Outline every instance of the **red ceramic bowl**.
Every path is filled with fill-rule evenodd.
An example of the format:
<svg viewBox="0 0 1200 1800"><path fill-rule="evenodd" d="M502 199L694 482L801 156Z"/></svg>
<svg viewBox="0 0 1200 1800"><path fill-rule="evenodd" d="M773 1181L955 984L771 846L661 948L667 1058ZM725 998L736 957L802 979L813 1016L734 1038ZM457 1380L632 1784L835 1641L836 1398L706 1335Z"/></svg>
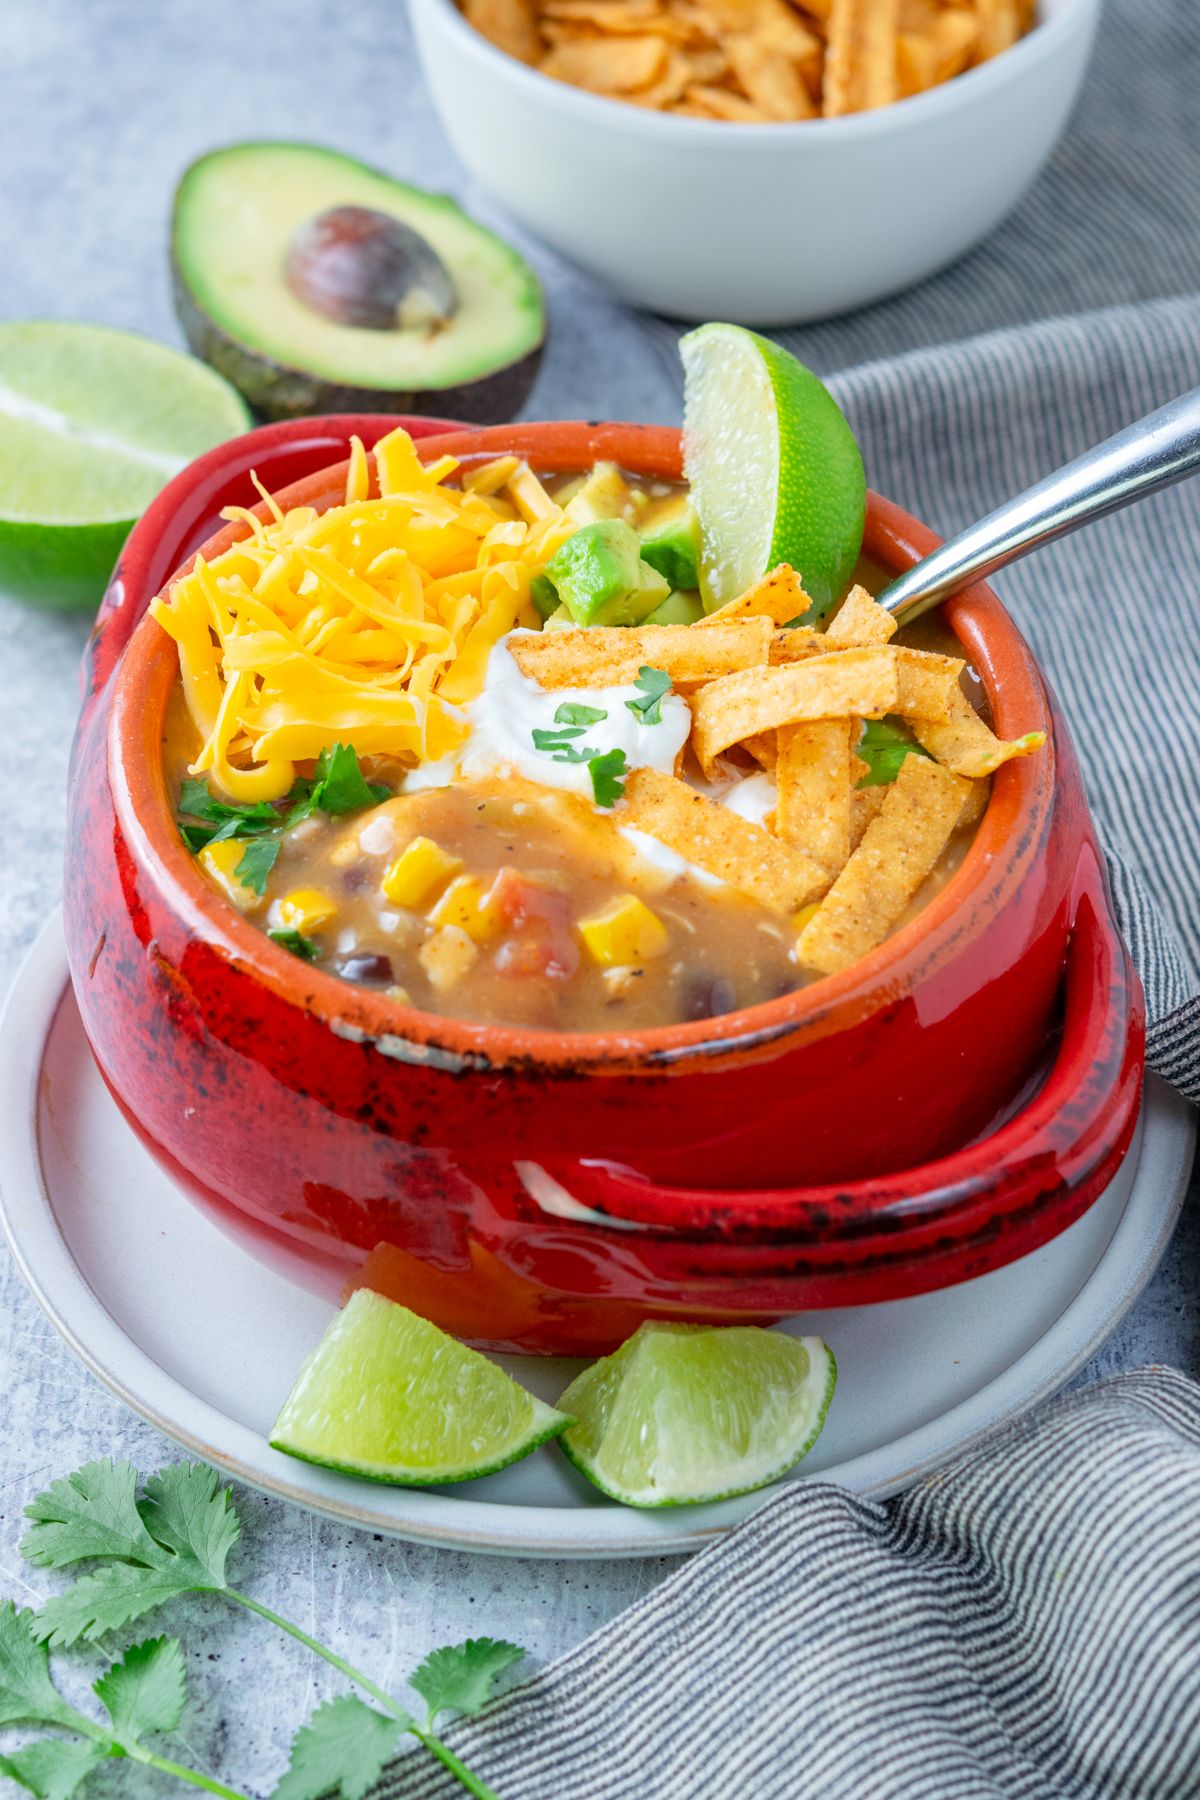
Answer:
<svg viewBox="0 0 1200 1800"><path fill-rule="evenodd" d="M85 1028L104 1078L150 1152L229 1231L307 1285L332 1293L363 1279L485 1347L586 1355L609 1349L647 1316L763 1322L805 1309L899 1297L968 1279L1031 1251L1077 1219L1116 1171L1135 1125L1142 1066L1144 1006L1117 931L1069 737L1030 651L994 595L982 584L947 605L946 616L983 679L1001 734L1047 730L1047 750L999 770L988 814L959 872L919 917L853 968L779 1000L722 1017L625 1036L545 1033L477 1026L410 1010L301 964L231 909L198 873L172 822L159 758L164 709L176 669L174 647L144 608L230 500L246 504L250 465L291 504L337 502L350 429L373 443L396 420L303 420L254 432L202 458L167 488L131 536L98 622L72 776L66 903L71 968ZM542 469L571 470L608 456L649 478L680 475L679 433L661 428L564 422L428 436L421 454L484 457L512 448ZM897 571L938 541L897 507L870 496L865 554Z"/></svg>

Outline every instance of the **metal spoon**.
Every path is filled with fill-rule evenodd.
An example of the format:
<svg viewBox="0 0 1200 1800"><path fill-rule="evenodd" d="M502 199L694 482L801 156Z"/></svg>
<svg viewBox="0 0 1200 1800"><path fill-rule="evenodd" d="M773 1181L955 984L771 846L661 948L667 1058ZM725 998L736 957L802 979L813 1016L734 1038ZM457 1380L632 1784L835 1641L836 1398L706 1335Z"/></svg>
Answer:
<svg viewBox="0 0 1200 1800"><path fill-rule="evenodd" d="M1200 469L1200 387L1164 406L1057 471L941 546L887 586L877 597L879 604L908 623L941 600L1049 542L1185 478Z"/></svg>

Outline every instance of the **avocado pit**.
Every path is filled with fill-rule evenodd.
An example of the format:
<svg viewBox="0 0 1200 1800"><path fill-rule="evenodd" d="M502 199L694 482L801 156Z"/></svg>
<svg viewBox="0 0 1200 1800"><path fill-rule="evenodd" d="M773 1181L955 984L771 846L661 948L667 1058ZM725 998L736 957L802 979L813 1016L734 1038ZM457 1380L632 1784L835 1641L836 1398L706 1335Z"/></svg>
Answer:
<svg viewBox="0 0 1200 1800"><path fill-rule="evenodd" d="M344 204L324 211L302 225L293 237L285 267L285 278L294 295L314 311L340 325L379 331L441 328L454 313L459 302L451 277L435 251L417 232L396 217L365 207Z"/></svg>

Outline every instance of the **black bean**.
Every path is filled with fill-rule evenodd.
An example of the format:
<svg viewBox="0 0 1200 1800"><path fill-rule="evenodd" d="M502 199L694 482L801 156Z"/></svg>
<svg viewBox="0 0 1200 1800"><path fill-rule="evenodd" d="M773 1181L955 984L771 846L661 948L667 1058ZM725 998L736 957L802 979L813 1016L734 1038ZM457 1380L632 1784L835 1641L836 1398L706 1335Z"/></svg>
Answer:
<svg viewBox="0 0 1200 1800"><path fill-rule="evenodd" d="M696 971L681 982L680 1011L684 1021L693 1021L726 1013L735 1009L737 1002L735 986L727 977L714 978L702 971Z"/></svg>
<svg viewBox="0 0 1200 1800"><path fill-rule="evenodd" d="M385 954L351 956L338 965L337 972L342 978L352 982L390 985L394 981L391 961Z"/></svg>
<svg viewBox="0 0 1200 1800"><path fill-rule="evenodd" d="M341 883L344 890L350 892L360 891L368 885L369 875L365 865L360 863L349 866L342 872Z"/></svg>

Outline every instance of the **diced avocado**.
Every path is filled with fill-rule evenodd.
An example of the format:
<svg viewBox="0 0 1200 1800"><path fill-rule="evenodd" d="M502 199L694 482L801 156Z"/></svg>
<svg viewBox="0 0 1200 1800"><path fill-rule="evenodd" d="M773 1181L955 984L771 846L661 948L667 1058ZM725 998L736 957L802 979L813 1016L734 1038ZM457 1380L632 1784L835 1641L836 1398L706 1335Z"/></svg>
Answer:
<svg viewBox="0 0 1200 1800"><path fill-rule="evenodd" d="M560 605L557 610L547 618L543 626L543 630L577 629L576 623L566 605Z"/></svg>
<svg viewBox="0 0 1200 1800"><path fill-rule="evenodd" d="M598 520L619 517L630 500L630 490L617 465L609 460L596 463L591 473L565 505L566 516L574 523L583 526Z"/></svg>
<svg viewBox="0 0 1200 1800"><path fill-rule="evenodd" d="M704 617L704 609L698 593L672 592L665 601L646 617L644 623L652 625L691 625Z"/></svg>
<svg viewBox="0 0 1200 1800"><path fill-rule="evenodd" d="M538 279L517 252L442 195L426 193L317 144L249 142L212 150L187 170L177 191L171 232L176 308L191 348L235 384L255 410L271 420L327 412L424 413L481 423L512 419L530 390L546 329Z"/></svg>
<svg viewBox="0 0 1200 1800"><path fill-rule="evenodd" d="M694 508L686 495L681 495L653 509L640 529L642 558L665 577L675 589L698 589L698 560L700 552L699 522Z"/></svg>
<svg viewBox="0 0 1200 1800"><path fill-rule="evenodd" d="M547 565L544 573L552 582L577 625L621 626L639 623L669 595L669 583L640 558L638 535L622 520L610 517L586 525L567 540Z"/></svg>
<svg viewBox="0 0 1200 1800"><path fill-rule="evenodd" d="M532 576L530 583L530 597L533 605L543 619L549 619L561 606L560 597L552 581L544 573Z"/></svg>

